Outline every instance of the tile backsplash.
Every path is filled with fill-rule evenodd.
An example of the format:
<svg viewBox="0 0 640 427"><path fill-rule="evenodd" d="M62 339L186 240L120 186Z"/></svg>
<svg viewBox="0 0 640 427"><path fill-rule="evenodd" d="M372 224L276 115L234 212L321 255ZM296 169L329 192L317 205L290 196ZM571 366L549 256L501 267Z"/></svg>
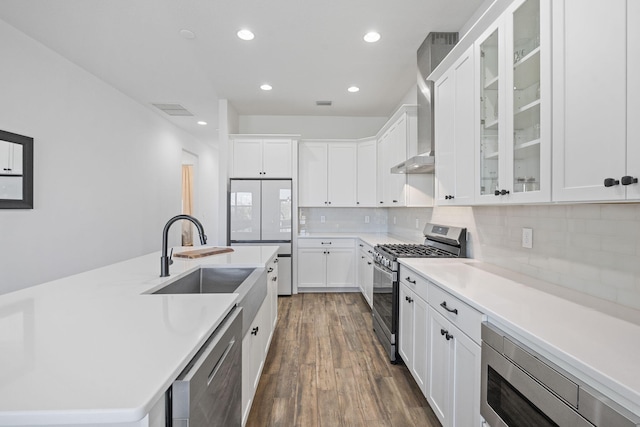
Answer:
<svg viewBox="0 0 640 427"><path fill-rule="evenodd" d="M357 208L300 208L300 214L306 216L306 224L299 226L309 232L359 231L364 232L388 232L415 241L423 241L422 230L426 222L467 227L468 233L468 255L473 258L552 283L636 309L640 309L640 203L623 204L595 204L412 208L371 209ZM533 246L530 250L521 246L522 228L531 228L533 232ZM364 215L370 216L370 222L365 224ZM320 215L325 215L325 222L321 224Z"/></svg>

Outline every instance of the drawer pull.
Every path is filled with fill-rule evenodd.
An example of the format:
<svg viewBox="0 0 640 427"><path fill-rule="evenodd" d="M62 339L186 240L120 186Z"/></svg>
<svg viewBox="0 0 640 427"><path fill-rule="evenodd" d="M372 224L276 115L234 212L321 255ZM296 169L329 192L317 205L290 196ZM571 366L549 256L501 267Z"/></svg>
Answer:
<svg viewBox="0 0 640 427"><path fill-rule="evenodd" d="M251 334L257 336L258 330L259 332L259 327L255 326L257 327L255 327L252 329Z"/></svg>
<svg viewBox="0 0 640 427"><path fill-rule="evenodd" d="M409 283L416 284L416 281L415 280L411 280L410 276L409 276L404 280L407 280Z"/></svg>
<svg viewBox="0 0 640 427"><path fill-rule="evenodd" d="M456 309L452 309L448 307L446 301L444 301L439 305L443 308L449 312L457 315L458 314L458 310Z"/></svg>
<svg viewBox="0 0 640 427"><path fill-rule="evenodd" d="M447 341L453 338L453 335L448 332L448 330L442 329L441 330L441 335L445 337Z"/></svg>
<svg viewBox="0 0 640 427"><path fill-rule="evenodd" d="M331 242L321 242L322 245L330 245L333 243Z"/></svg>
<svg viewBox="0 0 640 427"><path fill-rule="evenodd" d="M372 265L372 262L367 262L368 265Z"/></svg>
<svg viewBox="0 0 640 427"><path fill-rule="evenodd" d="M273 268L271 267L269 267L267 273L269 273L273 272Z"/></svg>

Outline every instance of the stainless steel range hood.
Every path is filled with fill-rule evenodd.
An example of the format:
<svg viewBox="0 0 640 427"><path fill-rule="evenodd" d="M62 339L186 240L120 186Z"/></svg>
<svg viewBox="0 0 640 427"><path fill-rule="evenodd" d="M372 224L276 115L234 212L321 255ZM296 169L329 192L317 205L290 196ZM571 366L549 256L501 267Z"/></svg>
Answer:
<svg viewBox="0 0 640 427"><path fill-rule="evenodd" d="M433 173L435 160L434 139L433 82L425 79L429 75L451 50L458 41L458 32L431 32L417 50L417 95L418 107L417 111L418 133L417 155L391 168L391 173Z"/></svg>
<svg viewBox="0 0 640 427"><path fill-rule="evenodd" d="M422 155L414 156L399 164L391 168L391 173L400 174L404 173L408 174L417 173L433 173L435 164L435 157L429 152Z"/></svg>

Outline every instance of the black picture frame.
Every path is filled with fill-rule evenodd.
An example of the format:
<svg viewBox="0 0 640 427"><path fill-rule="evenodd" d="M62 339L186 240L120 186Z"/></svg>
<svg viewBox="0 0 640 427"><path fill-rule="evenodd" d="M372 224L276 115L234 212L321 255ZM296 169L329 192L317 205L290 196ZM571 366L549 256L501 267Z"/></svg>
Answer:
<svg viewBox="0 0 640 427"><path fill-rule="evenodd" d="M22 199L0 199L0 209L33 209L33 195L34 169L33 165L34 153L34 142L33 138L1 130L0 131L0 140L21 145L23 150L22 155Z"/></svg>

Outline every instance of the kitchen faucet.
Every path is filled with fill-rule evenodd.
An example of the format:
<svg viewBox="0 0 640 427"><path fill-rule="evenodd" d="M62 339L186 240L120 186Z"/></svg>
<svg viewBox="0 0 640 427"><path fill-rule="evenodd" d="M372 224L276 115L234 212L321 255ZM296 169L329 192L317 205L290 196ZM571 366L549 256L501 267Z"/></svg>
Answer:
<svg viewBox="0 0 640 427"><path fill-rule="evenodd" d="M201 244L205 245L208 240L203 227L199 220L189 215L182 214L172 217L165 225L163 231L161 266L161 272L160 277L169 277L169 267L173 262L170 255L168 256L168 233L172 224L180 220L189 220L195 225L198 230Z"/></svg>

